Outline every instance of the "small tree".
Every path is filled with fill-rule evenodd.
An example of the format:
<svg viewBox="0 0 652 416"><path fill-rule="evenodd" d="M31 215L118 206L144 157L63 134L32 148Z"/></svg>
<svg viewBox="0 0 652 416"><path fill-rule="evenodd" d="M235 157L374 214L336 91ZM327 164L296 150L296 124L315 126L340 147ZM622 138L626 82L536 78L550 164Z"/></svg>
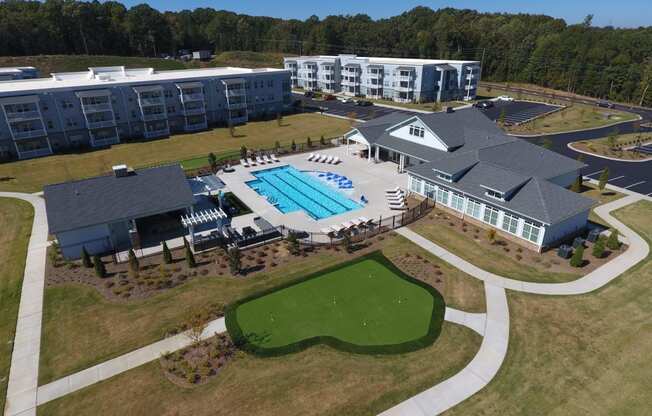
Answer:
<svg viewBox="0 0 652 416"><path fill-rule="evenodd" d="M609 169L607 166L602 172L599 178L599 183L598 185L601 192L604 191L604 190L609 179Z"/></svg>
<svg viewBox="0 0 652 416"><path fill-rule="evenodd" d="M616 147L618 139L618 134L614 132L612 132L608 135L607 139L607 143L609 147L609 148L613 150Z"/></svg>
<svg viewBox="0 0 652 416"><path fill-rule="evenodd" d="M278 153L281 147L281 146L279 141L275 141L275 152L277 152Z"/></svg>
<svg viewBox="0 0 652 416"><path fill-rule="evenodd" d="M193 344L196 344L202 340L203 333L208 325L208 318L210 315L205 308L198 308L196 309L192 309L187 312L186 320L185 325L188 329L186 333L187 337L191 340Z"/></svg>
<svg viewBox="0 0 652 416"><path fill-rule="evenodd" d="M583 176L579 175L571 186L570 190L577 193L580 193L582 189L582 177Z"/></svg>
<svg viewBox="0 0 652 416"><path fill-rule="evenodd" d="M582 267L584 263L583 256L584 250L584 246L580 244L575 250L570 260L570 265L573 267Z"/></svg>
<svg viewBox="0 0 652 416"><path fill-rule="evenodd" d="M207 158L207 159L212 171L216 171L217 165L217 159L214 153L210 152Z"/></svg>
<svg viewBox="0 0 652 416"><path fill-rule="evenodd" d="M487 231L487 237L491 244L494 244L496 236L496 232L495 229L491 228Z"/></svg>
<svg viewBox="0 0 652 416"><path fill-rule="evenodd" d="M545 137L542 142L542 144L541 146L545 149L550 150L552 147L553 143L551 139L547 137Z"/></svg>
<svg viewBox="0 0 652 416"><path fill-rule="evenodd" d="M283 116L281 112L278 112L276 116L277 124L280 128L282 125Z"/></svg>
<svg viewBox="0 0 652 416"><path fill-rule="evenodd" d="M128 255L130 272L137 273L139 272L139 261L134 252L133 249L129 249Z"/></svg>
<svg viewBox="0 0 652 416"><path fill-rule="evenodd" d="M307 147L310 148L312 147L312 141L310 137L308 135L306 142Z"/></svg>
<svg viewBox="0 0 652 416"><path fill-rule="evenodd" d="M501 110L497 121L500 126L504 126L505 124L506 113L505 108L502 108Z"/></svg>
<svg viewBox="0 0 652 416"><path fill-rule="evenodd" d="M321 135L320 139L320 143L322 146L326 145L326 141L323 135Z"/></svg>
<svg viewBox="0 0 652 416"><path fill-rule="evenodd" d="M240 149L240 155L241 159L246 159L247 155L247 147L243 145Z"/></svg>
<svg viewBox="0 0 652 416"><path fill-rule="evenodd" d="M93 264L87 251L83 245L81 255L82 263L85 268L89 268L93 267Z"/></svg>
<svg viewBox="0 0 652 416"><path fill-rule="evenodd" d="M227 251L230 271L234 275L240 274L242 265L241 262L241 254L240 250L237 246L233 246Z"/></svg>
<svg viewBox="0 0 652 416"><path fill-rule="evenodd" d="M618 230L614 229L612 229L610 234L606 242L606 246L611 250L619 250L620 248L619 234Z"/></svg>
<svg viewBox="0 0 652 416"><path fill-rule="evenodd" d="M165 241L162 244L163 259L165 264L171 264L173 261L172 255Z"/></svg>
<svg viewBox="0 0 652 416"><path fill-rule="evenodd" d="M300 252L300 245L296 235L292 232L288 234L287 241L289 245L289 249L290 253L294 255L298 255Z"/></svg>
<svg viewBox="0 0 652 416"><path fill-rule="evenodd" d="M196 266L194 255L189 245L188 244L185 248L185 256L186 262L189 268L195 268Z"/></svg>
<svg viewBox="0 0 652 416"><path fill-rule="evenodd" d="M99 255L95 255L93 258L93 262L95 273L97 277L102 278L106 276L106 270L104 264L101 259Z"/></svg>
<svg viewBox="0 0 652 416"><path fill-rule="evenodd" d="M350 231L347 230L343 232L343 246L344 248L347 253L351 253L352 251L352 244L351 235Z"/></svg>
<svg viewBox="0 0 652 416"><path fill-rule="evenodd" d="M605 245L604 238L600 237L595 243L593 247L592 253L594 257L599 258L600 258L604 257L605 251Z"/></svg>
<svg viewBox="0 0 652 416"><path fill-rule="evenodd" d="M236 135L236 129L232 121L229 121L228 125L229 131L229 133L231 137L235 137Z"/></svg>
<svg viewBox="0 0 652 416"><path fill-rule="evenodd" d="M291 143L291 148L292 152L295 152L297 147L297 146L294 139L293 139Z"/></svg>

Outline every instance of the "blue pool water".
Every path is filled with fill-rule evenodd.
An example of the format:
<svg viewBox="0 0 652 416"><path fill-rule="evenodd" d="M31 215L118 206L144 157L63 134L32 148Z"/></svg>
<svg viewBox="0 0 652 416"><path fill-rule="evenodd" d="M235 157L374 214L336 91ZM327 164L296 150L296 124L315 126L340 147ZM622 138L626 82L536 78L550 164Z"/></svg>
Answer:
<svg viewBox="0 0 652 416"><path fill-rule="evenodd" d="M281 212L286 213L302 210L313 218L318 220L360 208L360 205L334 189L323 183L318 179L300 171L291 166L287 165L251 173L258 179L246 182L248 186L264 197Z"/></svg>

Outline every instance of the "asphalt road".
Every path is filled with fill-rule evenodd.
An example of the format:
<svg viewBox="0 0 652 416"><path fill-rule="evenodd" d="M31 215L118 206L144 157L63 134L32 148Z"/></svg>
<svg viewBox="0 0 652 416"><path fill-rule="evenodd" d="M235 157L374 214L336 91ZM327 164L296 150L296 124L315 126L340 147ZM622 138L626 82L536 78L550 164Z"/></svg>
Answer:
<svg viewBox="0 0 652 416"><path fill-rule="evenodd" d="M554 111L560 107L542 103L537 103L526 101L495 101L494 106L483 111L485 115L492 120L495 121L499 119L502 112L505 111L505 123L522 123L532 119L542 114Z"/></svg>
<svg viewBox="0 0 652 416"><path fill-rule="evenodd" d="M610 172L609 184L628 189L645 195L652 196L652 161L644 162L627 162L611 160L588 155L584 155L584 163L588 166L581 171L584 176L593 179L597 179L604 168L608 167ZM356 119L369 120L394 112L399 112L407 114L415 114L407 110L398 110L375 106L361 107L351 103L343 103L337 100L325 101L317 101L295 94L293 98L303 100L305 105L309 107L323 107L325 113L348 117L352 112L356 113ZM612 126L572 133L551 134L544 136L552 142L551 150L575 159L581 154L569 148L568 143L580 140L590 140L608 136L616 128ZM640 123L652 120L652 109L631 108L617 103L616 109L637 113L644 119ZM640 122L635 121L620 124L616 126L621 134L634 132L634 125ZM543 138L536 138L520 137L537 144L542 144ZM640 132L651 132L652 128L640 128ZM537 93L540 97L551 98L545 94ZM586 104L595 104L587 100ZM521 90L530 94L534 92ZM558 101L562 99L555 96Z"/></svg>

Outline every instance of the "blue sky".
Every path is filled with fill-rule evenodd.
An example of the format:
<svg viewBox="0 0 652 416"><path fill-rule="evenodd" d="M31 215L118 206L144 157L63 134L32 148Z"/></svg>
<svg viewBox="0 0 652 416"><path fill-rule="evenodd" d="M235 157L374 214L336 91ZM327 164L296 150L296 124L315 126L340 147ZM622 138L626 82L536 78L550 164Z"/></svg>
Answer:
<svg viewBox="0 0 652 416"><path fill-rule="evenodd" d="M610 25L622 27L632 27L652 25L652 9L648 0L538 0L534 1L500 0L458 0L448 1L376 0L338 0L318 1L260 0L156 0L146 2L160 10L176 10L200 7L209 7L254 15L304 19L313 14L322 17L333 14L347 14L366 13L374 19L396 15L419 5L429 6L434 9L444 7L467 8L491 12L516 12L544 14L563 18L570 23L580 23L588 13L594 15L594 25L601 26ZM136 0L121 0L125 4L129 6L145 2Z"/></svg>

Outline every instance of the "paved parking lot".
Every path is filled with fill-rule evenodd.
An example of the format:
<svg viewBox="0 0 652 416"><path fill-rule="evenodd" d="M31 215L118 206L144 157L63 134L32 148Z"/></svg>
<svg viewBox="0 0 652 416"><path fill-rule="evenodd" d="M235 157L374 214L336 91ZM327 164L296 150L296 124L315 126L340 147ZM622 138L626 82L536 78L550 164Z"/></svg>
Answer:
<svg viewBox="0 0 652 416"><path fill-rule="evenodd" d="M493 107L486 110L484 110L485 115L492 120L497 121L503 111L505 112L505 122L508 124L516 124L525 122L530 120L545 113L556 110L560 107L558 106L548 104L525 101L496 101Z"/></svg>
<svg viewBox="0 0 652 416"><path fill-rule="evenodd" d="M366 121L386 115L395 112L399 112L407 114L414 114L408 110L400 110L382 107L374 105L364 107L362 106L358 106L354 103L344 103L338 100L334 100L324 101L307 98L299 94L293 94L293 98L296 100L303 100L305 108L324 108L324 113L347 117L353 113L355 113L355 118Z"/></svg>

